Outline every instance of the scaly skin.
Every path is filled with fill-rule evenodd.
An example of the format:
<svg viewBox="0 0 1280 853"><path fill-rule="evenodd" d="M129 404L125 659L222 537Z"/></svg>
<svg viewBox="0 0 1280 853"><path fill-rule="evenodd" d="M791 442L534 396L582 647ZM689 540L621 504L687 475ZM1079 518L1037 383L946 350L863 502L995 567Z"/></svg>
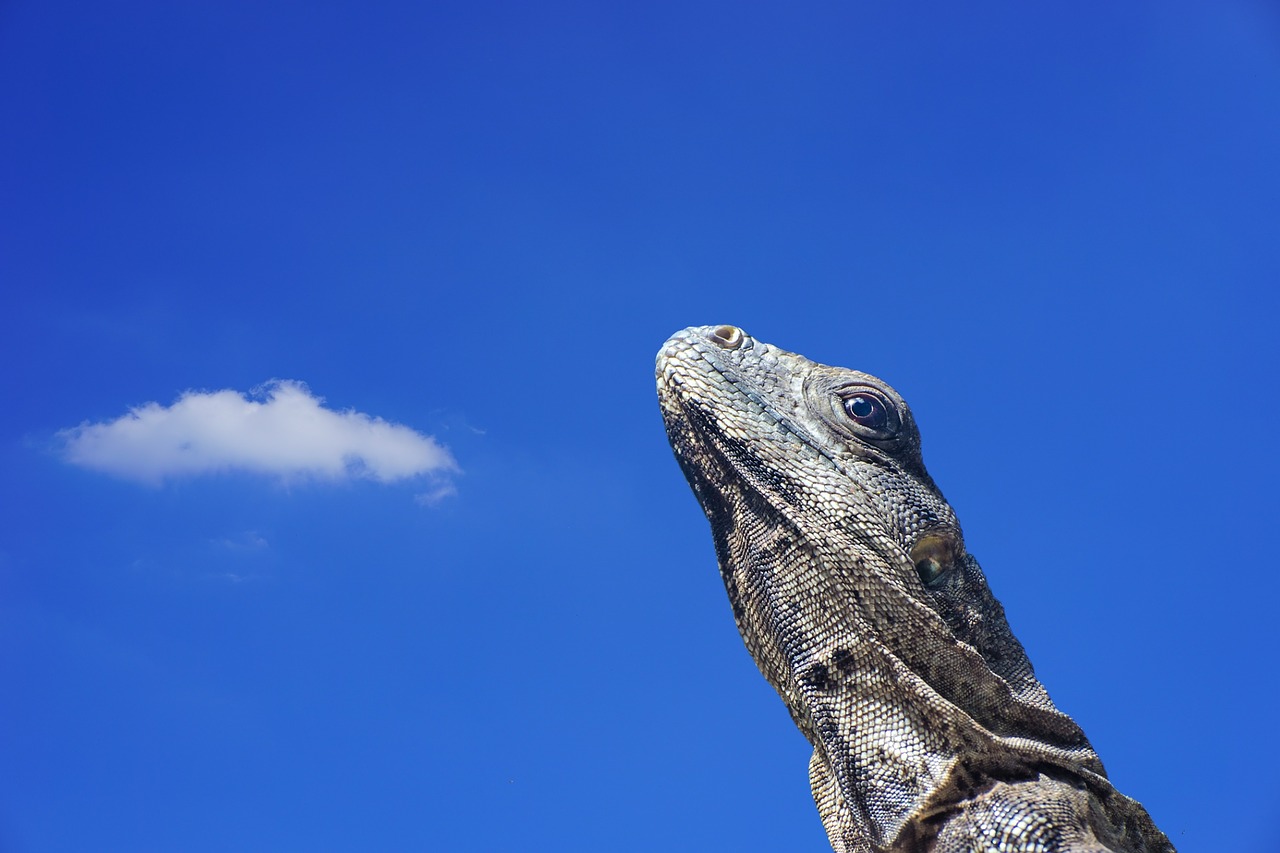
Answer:
<svg viewBox="0 0 1280 853"><path fill-rule="evenodd" d="M821 365L753 339L734 326L689 328L668 340L656 361L659 398L672 448L708 518L734 616L748 650L814 748L809 770L813 795L835 851L1054 853L1173 851L1140 804L1116 792L1082 730L1050 701L964 541L957 518L924 468L915 421L901 396L881 380L857 371Z"/></svg>

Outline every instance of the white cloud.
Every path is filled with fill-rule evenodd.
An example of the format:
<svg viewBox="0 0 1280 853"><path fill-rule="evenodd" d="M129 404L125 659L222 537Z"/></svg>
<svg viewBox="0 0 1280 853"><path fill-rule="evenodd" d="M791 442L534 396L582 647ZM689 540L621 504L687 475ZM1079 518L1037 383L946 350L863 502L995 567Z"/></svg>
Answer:
<svg viewBox="0 0 1280 853"><path fill-rule="evenodd" d="M225 536L219 539L209 540L211 544L233 552L251 552L264 550L270 547L268 540L256 531L249 530L237 534Z"/></svg>
<svg viewBox="0 0 1280 853"><path fill-rule="evenodd" d="M438 481L426 492L415 495L415 500L418 504L426 506L433 506L439 503L446 498L451 496L457 493L456 487L450 481Z"/></svg>
<svg viewBox="0 0 1280 853"><path fill-rule="evenodd" d="M323 407L323 398L312 396L303 382L275 380L246 395L230 389L213 392L188 391L169 407L149 402L112 421L85 424L58 432L66 462L134 480L157 484L168 478L237 470L269 475L288 480L307 477L324 479L365 478L385 483L422 475L444 476L458 469L450 453L431 437L374 416L350 410L341 412Z"/></svg>

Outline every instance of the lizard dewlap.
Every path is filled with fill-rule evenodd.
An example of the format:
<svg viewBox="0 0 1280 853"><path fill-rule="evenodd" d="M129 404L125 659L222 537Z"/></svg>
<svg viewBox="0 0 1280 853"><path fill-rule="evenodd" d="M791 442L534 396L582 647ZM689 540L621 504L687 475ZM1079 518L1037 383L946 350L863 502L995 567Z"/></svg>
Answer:
<svg viewBox="0 0 1280 853"><path fill-rule="evenodd" d="M1140 804L1115 790L1082 730L1050 700L964 542L958 519L923 466L918 429L905 400L881 379L854 370L825 366L759 341L732 325L687 328L667 341L657 359L658 396L672 448L711 525L719 565L735 618L748 650L814 748L809 770L813 794L832 847L842 853L893 851L900 853L1133 853L1174 850Z"/></svg>

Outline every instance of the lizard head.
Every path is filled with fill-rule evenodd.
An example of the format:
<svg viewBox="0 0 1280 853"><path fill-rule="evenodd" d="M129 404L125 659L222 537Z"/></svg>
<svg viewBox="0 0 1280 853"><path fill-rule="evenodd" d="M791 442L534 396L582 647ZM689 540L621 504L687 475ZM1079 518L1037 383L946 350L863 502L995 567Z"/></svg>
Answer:
<svg viewBox="0 0 1280 853"><path fill-rule="evenodd" d="M901 395L881 379L859 371L823 365L757 340L733 325L686 328L668 340L657 358L658 394L671 446L711 524L720 569L740 633L761 671L779 692L797 724L816 748L810 775L824 815L843 814L872 844L887 844L914 815L960 801L975 760L997 762L983 773L1020 775L1039 763L1103 772L1080 729L1049 700L965 543L956 516L925 469L915 419Z"/></svg>
<svg viewBox="0 0 1280 853"><path fill-rule="evenodd" d="M759 341L732 325L690 328L670 338L659 355L657 371L660 403L675 453L709 515L724 498L723 487L753 492L756 498L772 503L778 513L846 529L857 537L871 537L870 547L906 556L923 584L937 584L955 565L963 550L962 532L954 514L923 465L919 432L909 406L898 392L880 378L855 370L824 365ZM824 488L824 499L801 511L796 504L816 484Z"/></svg>

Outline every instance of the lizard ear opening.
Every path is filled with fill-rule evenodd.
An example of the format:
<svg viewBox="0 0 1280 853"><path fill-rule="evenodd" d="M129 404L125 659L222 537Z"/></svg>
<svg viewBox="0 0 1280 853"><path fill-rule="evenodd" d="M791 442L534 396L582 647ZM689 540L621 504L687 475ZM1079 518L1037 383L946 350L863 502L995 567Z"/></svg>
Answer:
<svg viewBox="0 0 1280 853"><path fill-rule="evenodd" d="M928 532L921 536L911 549L910 556L923 584L928 587L936 586L953 569L957 555L957 543L953 536L944 532Z"/></svg>

